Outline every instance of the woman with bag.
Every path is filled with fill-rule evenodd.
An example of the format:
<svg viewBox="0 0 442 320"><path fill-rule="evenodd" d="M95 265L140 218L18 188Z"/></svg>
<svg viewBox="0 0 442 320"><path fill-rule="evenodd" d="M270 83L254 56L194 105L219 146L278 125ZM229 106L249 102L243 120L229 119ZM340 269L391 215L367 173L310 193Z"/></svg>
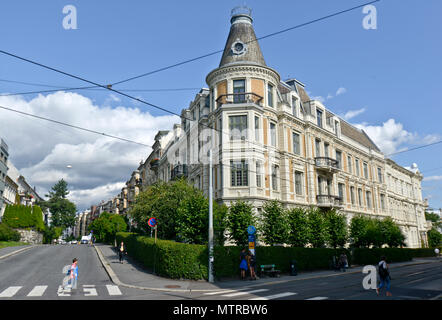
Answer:
<svg viewBox="0 0 442 320"><path fill-rule="evenodd" d="M76 258L75 259L74 257L73 262L69 271L69 279L72 289L77 289L78 273L78 262Z"/></svg>
<svg viewBox="0 0 442 320"><path fill-rule="evenodd" d="M119 259L120 263L123 263L123 256L126 252L125 247L123 242L121 242L118 252L119 252Z"/></svg>

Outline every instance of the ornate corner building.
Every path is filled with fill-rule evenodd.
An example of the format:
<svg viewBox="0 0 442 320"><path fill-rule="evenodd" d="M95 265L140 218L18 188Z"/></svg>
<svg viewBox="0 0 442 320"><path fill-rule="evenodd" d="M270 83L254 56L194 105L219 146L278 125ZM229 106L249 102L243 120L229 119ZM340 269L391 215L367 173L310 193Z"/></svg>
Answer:
<svg viewBox="0 0 442 320"><path fill-rule="evenodd" d="M215 201L228 204L238 199L250 201L260 215L264 201L277 199L287 207L302 206L315 206L327 209L336 208L345 214L349 221L356 213L376 217L392 217L400 226L405 235L407 247L420 247L427 242L424 211L428 204L422 199L421 182L423 177L416 168L407 170L386 157L364 131L356 128L331 112L320 101L312 100L306 92L304 84L296 79L281 81L279 73L266 65L265 61L253 28L253 20L249 8L232 9L231 26L219 67L209 73L206 78L208 88L201 89L187 109L182 110L181 122L169 131L161 131L156 135L152 153L139 166L120 194L113 200L114 212L125 213L139 190L159 180L167 181L184 176L190 183L208 193L209 185L209 170L208 149L213 151L213 191Z"/></svg>

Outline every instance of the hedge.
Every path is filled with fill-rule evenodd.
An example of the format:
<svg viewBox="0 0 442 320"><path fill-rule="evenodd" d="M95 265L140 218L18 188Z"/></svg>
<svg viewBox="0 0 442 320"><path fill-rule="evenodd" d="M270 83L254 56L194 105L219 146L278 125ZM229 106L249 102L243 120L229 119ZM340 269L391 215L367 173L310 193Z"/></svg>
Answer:
<svg viewBox="0 0 442 320"><path fill-rule="evenodd" d="M358 265L377 264L382 256L386 256L388 262L399 262L410 261L414 258L423 257L434 257L434 249L382 248L365 248L343 249L290 247L274 246L261 246L256 248L257 266L264 264L275 264L282 273L288 273L290 268L290 261L296 259L297 271L329 270L333 255L338 257L344 252L347 256L349 264ZM208 278L208 246L187 244L166 240L157 240L156 246L153 238L120 231L117 235L117 245L124 241L128 254L158 275L174 279L187 279L196 280ZM239 258L242 247L234 246L214 246L214 273L216 278L227 278L239 276Z"/></svg>
<svg viewBox="0 0 442 320"><path fill-rule="evenodd" d="M44 227L43 216L41 208L37 206L13 205L7 205L2 219L2 222L6 224L12 228L35 228L39 231L43 231Z"/></svg>
<svg viewBox="0 0 442 320"><path fill-rule="evenodd" d="M3 223L0 223L0 241L19 241L21 237L19 233L7 225Z"/></svg>

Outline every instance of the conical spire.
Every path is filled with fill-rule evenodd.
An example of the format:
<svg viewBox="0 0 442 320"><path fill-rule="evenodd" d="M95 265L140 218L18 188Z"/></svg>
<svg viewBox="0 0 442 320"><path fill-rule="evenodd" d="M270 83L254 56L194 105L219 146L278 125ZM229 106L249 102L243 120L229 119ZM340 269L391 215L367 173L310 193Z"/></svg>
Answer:
<svg viewBox="0 0 442 320"><path fill-rule="evenodd" d="M235 7L231 13L231 26L230 31L223 54L219 67L234 64L245 63L266 66L263 56L252 25L253 20L251 16L251 9L244 7Z"/></svg>

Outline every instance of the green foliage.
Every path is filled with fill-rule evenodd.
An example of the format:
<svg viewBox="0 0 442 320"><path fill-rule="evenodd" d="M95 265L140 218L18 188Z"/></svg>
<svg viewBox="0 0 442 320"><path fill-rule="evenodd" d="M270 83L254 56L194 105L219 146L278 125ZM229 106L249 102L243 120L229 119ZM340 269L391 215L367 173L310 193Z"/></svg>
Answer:
<svg viewBox="0 0 442 320"><path fill-rule="evenodd" d="M46 201L39 202L39 204L44 210L49 209L51 213L51 223L53 226L65 228L74 227L76 223L76 208L75 204L65 198L69 193L67 186L68 186L67 182L62 179L52 187L52 190L46 196L50 198Z"/></svg>
<svg viewBox="0 0 442 320"><path fill-rule="evenodd" d="M6 224L4 223L0 223L0 241L14 241L16 242L20 240L20 235L18 232L14 230Z"/></svg>
<svg viewBox="0 0 442 320"><path fill-rule="evenodd" d="M115 214L111 214L107 212L103 212L100 217L94 220L88 227L89 231L93 230L93 234L98 242L113 243L117 232L123 232L127 230L127 225L123 217L119 215Z"/></svg>
<svg viewBox="0 0 442 320"><path fill-rule="evenodd" d="M7 205L3 218L3 222L13 228L33 228L40 232L44 231L44 224L42 212L41 207L37 206L13 205Z"/></svg>
<svg viewBox="0 0 442 320"><path fill-rule="evenodd" d="M263 207L263 219L261 227L262 230L263 240L267 245L283 244L288 242L288 224L286 214L286 212L278 200L273 200L265 203Z"/></svg>
<svg viewBox="0 0 442 320"><path fill-rule="evenodd" d="M372 245L379 248L387 244L390 247L395 247L404 246L405 237L396 223L390 218L386 218L382 220L377 219L373 219L359 215L354 217L351 221L350 228L350 240L351 246L360 248L364 247L368 247Z"/></svg>
<svg viewBox="0 0 442 320"><path fill-rule="evenodd" d="M257 224L253 215L253 208L251 204L242 200L238 200L232 204L229 208L228 219L227 227L229 232L229 238L235 242L239 246L244 246L248 244L248 235L247 230L248 226Z"/></svg>
<svg viewBox="0 0 442 320"><path fill-rule="evenodd" d="M287 211L288 234L287 243L294 247L304 247L308 243L309 237L309 232L307 216L307 212L302 208L294 208Z"/></svg>
<svg viewBox="0 0 442 320"><path fill-rule="evenodd" d="M324 214L317 208L312 207L308 209L308 214L307 218L309 230L309 243L315 248L319 248L324 247L328 237L327 232L327 226L325 222Z"/></svg>
<svg viewBox="0 0 442 320"><path fill-rule="evenodd" d="M441 227L442 225L441 219L439 215L435 213L425 212L425 216L426 220L431 221L433 225L436 229Z"/></svg>
<svg viewBox="0 0 442 320"><path fill-rule="evenodd" d="M339 247L343 247L346 243L348 238L347 225L345 216L339 213L334 209L333 209L326 212L324 217L325 219L325 228L327 231L327 244L331 247L335 248Z"/></svg>
<svg viewBox="0 0 442 320"><path fill-rule="evenodd" d="M116 235L118 244L123 241L126 247L128 254L136 260L140 262L148 269L154 271L157 275L167 277L174 279L184 279L199 280L208 278L208 251L207 246L201 245L179 243L171 241L158 239L156 245L154 239L146 236L141 236L131 233L125 233L121 232Z"/></svg>
<svg viewBox="0 0 442 320"><path fill-rule="evenodd" d="M428 231L427 235L430 248L438 247L438 246L442 245L442 234L438 232L435 228L432 228L432 229Z"/></svg>
<svg viewBox="0 0 442 320"><path fill-rule="evenodd" d="M54 239L57 239L61 236L63 229L60 227L49 226L45 226L44 230L43 231L43 243L47 244L51 244Z"/></svg>
<svg viewBox="0 0 442 320"><path fill-rule="evenodd" d="M137 196L135 203L129 213L137 224L138 228L144 232L151 229L147 223L151 217L155 217L158 222L158 238L167 239L188 243L201 244L207 243L208 238L209 203L202 191L188 184L184 179L174 181L168 182L159 182L151 186ZM213 222L215 241L220 244L224 244L224 234L226 227L226 216L227 208L223 205L219 205L213 202Z"/></svg>

